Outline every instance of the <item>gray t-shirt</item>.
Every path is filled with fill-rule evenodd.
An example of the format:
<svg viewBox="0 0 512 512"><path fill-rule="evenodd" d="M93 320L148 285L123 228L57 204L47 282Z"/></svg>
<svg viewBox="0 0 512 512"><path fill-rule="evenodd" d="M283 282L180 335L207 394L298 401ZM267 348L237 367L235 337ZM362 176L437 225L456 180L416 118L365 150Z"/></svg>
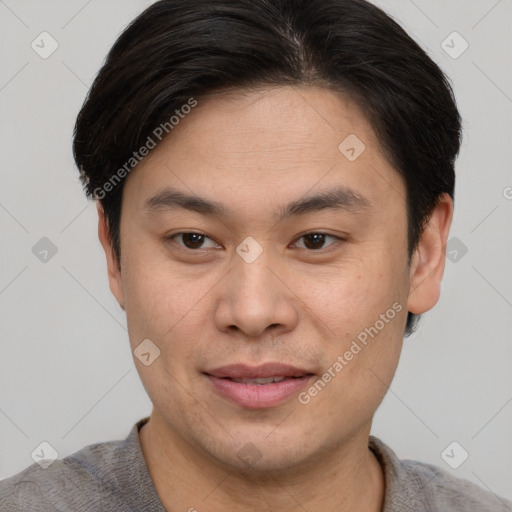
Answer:
<svg viewBox="0 0 512 512"><path fill-rule="evenodd" d="M11 512L166 512L157 494L147 468L140 444L138 431L149 418L143 418L136 423L125 440L100 443L90 445L71 455L55 461L44 470L39 464L34 464L17 474L0 482L0 512ZM383 467L386 485L384 512L512 512L512 503L434 466L410 460L399 460L392 450L377 438L370 436L369 445ZM195 507L192 498L190 506Z"/></svg>

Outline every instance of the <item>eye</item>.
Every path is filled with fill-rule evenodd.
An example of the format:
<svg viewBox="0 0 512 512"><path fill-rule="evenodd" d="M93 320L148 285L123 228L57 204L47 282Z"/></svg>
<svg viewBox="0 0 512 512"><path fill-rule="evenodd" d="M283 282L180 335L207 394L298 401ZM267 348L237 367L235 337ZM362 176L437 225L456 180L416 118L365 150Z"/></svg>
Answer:
<svg viewBox="0 0 512 512"><path fill-rule="evenodd" d="M218 246L213 240L204 234L200 233L192 232L183 232L172 235L166 239L170 240L182 240L177 242L178 244L183 246L188 249L193 250L209 248ZM210 241L210 245L204 246L206 240Z"/></svg>
<svg viewBox="0 0 512 512"><path fill-rule="evenodd" d="M302 235L294 245L300 247L298 248L313 250L317 250L325 248L325 243L327 238L333 239L335 242L343 239L330 234L312 232ZM299 241L304 239L304 241L301 248ZM333 244L331 242L328 246Z"/></svg>

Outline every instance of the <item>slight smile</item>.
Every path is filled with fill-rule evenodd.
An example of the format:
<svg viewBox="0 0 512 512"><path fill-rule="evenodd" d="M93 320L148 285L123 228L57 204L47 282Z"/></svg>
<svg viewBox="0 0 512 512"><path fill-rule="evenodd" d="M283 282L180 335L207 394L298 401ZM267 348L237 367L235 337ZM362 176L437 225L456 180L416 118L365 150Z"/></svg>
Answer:
<svg viewBox="0 0 512 512"><path fill-rule="evenodd" d="M251 409L256 409L274 407L279 405L287 399L301 391L315 375L312 371L276 362L270 362L256 366L251 366L244 364L232 364L204 372L219 394L240 406Z"/></svg>

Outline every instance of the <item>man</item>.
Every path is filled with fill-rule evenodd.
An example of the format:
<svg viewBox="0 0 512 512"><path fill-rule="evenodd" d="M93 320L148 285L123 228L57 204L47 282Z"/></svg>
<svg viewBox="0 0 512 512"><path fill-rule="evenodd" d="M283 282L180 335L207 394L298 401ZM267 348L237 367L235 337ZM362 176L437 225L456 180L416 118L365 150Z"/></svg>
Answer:
<svg viewBox="0 0 512 512"><path fill-rule="evenodd" d="M454 163L460 144L460 119L449 84L441 71L393 20L365 0L163 0L151 6L124 31L110 52L77 119L73 149L88 196L98 200L98 235L105 251L111 291L126 313L131 347L140 377L154 406L151 416L135 424L126 440L90 446L43 469L38 464L1 483L0 510L211 511L318 510L361 511L508 511L511 503L435 467L417 462L398 460L390 448L370 434L372 418L392 380L399 358L404 335L411 332L419 315L431 309L439 299L445 249L453 213Z"/></svg>

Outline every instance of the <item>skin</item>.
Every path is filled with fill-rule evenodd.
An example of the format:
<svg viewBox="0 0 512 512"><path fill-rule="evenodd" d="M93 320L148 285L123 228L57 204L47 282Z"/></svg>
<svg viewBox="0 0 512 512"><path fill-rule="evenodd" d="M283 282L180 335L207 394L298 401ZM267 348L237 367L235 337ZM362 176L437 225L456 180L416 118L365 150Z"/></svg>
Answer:
<svg viewBox="0 0 512 512"><path fill-rule="evenodd" d="M385 489L383 471L367 445L372 419L391 382L398 363L408 310L419 315L433 307L438 300L444 265L444 250L453 213L452 199L442 196L408 265L407 240L406 187L401 177L385 158L370 124L348 97L321 87L275 87L218 94L202 101L128 176L123 193L121 224L121 262L116 261L109 242L108 227L99 203L99 238L105 250L111 291L126 312L132 351L145 339L150 339L162 353L149 367L133 357L141 379L154 407L149 421L140 432L141 446L159 497L168 510L309 510L382 511ZM355 357L307 404L300 404L296 395L275 407L254 410L237 405L217 393L203 372L226 364L243 362L253 365L269 361L287 363L323 375L363 331L396 303L403 307ZM365 197L371 206L359 209L324 209L276 221L274 213L289 203L342 185ZM167 186L223 204L230 212L220 218L178 208L145 213L144 202ZM367 147L352 163L337 148L349 134L355 134ZM250 235L264 250L254 262L248 264L235 250ZM187 248L187 239L164 237L191 231L207 235L201 249ZM236 454L249 442L256 447L260 456L249 468ZM329 235L319 249L309 249L303 234L321 232Z"/></svg>

